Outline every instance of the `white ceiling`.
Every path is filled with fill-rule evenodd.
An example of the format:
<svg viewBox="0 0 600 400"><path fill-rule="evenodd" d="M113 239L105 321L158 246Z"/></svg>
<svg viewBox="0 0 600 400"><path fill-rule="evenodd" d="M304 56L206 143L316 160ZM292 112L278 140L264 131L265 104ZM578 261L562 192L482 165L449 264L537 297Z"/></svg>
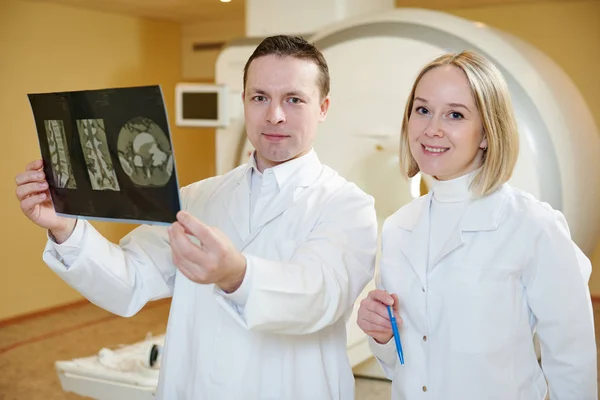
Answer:
<svg viewBox="0 0 600 400"><path fill-rule="evenodd" d="M76 7L149 18L173 21L183 23L194 22L228 20L244 20L245 12L245 0L232 0L226 4L218 0L25 0L61 4Z"/></svg>
<svg viewBox="0 0 600 400"><path fill-rule="evenodd" d="M77 7L158 19L170 20L182 23L198 22L237 21L243 22L245 14L245 0L232 0L228 3L223 3L219 0L24 0L29 1L49 2ZM448 9L512 3L522 3L548 1L549 0L396 0L396 7L414 7L438 9Z"/></svg>

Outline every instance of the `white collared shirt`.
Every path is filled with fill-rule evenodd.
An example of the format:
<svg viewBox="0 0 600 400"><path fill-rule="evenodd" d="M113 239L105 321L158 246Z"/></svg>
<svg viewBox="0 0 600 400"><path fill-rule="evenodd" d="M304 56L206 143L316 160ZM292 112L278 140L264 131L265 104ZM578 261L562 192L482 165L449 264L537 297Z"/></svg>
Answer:
<svg viewBox="0 0 600 400"><path fill-rule="evenodd" d="M262 215L272 202L275 197L298 169L311 160L316 155L313 148L307 154L270 168L266 168L263 172L260 172L256 162L256 152L253 152L249 159L248 163L249 167L251 200L250 201L250 230L257 228L259 216Z"/></svg>

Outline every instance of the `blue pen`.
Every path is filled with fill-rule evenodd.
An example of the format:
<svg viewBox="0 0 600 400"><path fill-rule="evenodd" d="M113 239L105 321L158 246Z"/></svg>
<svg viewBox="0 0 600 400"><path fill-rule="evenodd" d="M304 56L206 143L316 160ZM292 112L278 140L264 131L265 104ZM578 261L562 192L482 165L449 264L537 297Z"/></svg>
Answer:
<svg viewBox="0 0 600 400"><path fill-rule="evenodd" d="M401 365L404 366L404 360L402 346L400 340L400 336L397 325L397 322L393 312L391 306L387 306L389 318L390 318L391 324L393 330L393 334L397 351Z"/></svg>

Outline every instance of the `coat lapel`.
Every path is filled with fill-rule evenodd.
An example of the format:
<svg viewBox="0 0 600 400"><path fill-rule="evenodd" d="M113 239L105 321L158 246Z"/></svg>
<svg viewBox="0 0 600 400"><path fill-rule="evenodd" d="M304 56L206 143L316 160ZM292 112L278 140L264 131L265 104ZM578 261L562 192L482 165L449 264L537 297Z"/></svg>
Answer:
<svg viewBox="0 0 600 400"><path fill-rule="evenodd" d="M260 231L264 226L272 221L279 216L294 203L294 194L296 189L296 185L288 185L288 187L284 187L281 192L276 195L273 202L269 206L259 217L255 231Z"/></svg>
<svg viewBox="0 0 600 400"><path fill-rule="evenodd" d="M286 182L275 197L273 201L259 218L256 228L254 229L245 236L243 247L248 246L262 230L266 226L275 220L279 217L294 204L297 199L297 192L299 189L306 188L315 182L319 177L323 170L323 166L314 152L306 156L311 158L291 177ZM249 231L249 205L245 210L248 216L244 222ZM250 201L248 196L248 202Z"/></svg>
<svg viewBox="0 0 600 400"><path fill-rule="evenodd" d="M464 240L463 236L462 231L459 227L460 223L451 233L444 245L441 249L435 256L432 261L430 259L431 265L430 270L432 271L441 260L448 255L456 250L464 244Z"/></svg>
<svg viewBox="0 0 600 400"><path fill-rule="evenodd" d="M242 242L245 242L250 234L250 190L246 173L245 172L238 181L232 191L231 194L224 204L225 210L231 219L234 226Z"/></svg>
<svg viewBox="0 0 600 400"><path fill-rule="evenodd" d="M408 205L399 216L399 225L402 229L407 230L406 240L400 240L398 246L407 259L414 272L423 286L427 281L426 277L428 260L429 228L430 221L429 216L429 209L431 202L431 192L418 200Z"/></svg>
<svg viewBox="0 0 600 400"><path fill-rule="evenodd" d="M463 216L434 260L429 260L430 222L430 209L432 197L431 192L405 207L398 216L397 225L407 231L407 235L397 244L407 259L411 267L422 284L426 286L428 262L432 261L430 272L445 258L461 247L465 243L464 232L490 231L498 228L507 203L506 184L495 192L485 197L471 201L467 207Z"/></svg>
<svg viewBox="0 0 600 400"><path fill-rule="evenodd" d="M497 229L505 212L509 198L508 194L509 188L507 184L503 184L500 188L490 195L475 200L471 202L461 221L461 229L463 232L484 231L489 231Z"/></svg>
<svg viewBox="0 0 600 400"><path fill-rule="evenodd" d="M464 232L471 232L490 231L498 228L502 214L503 214L507 198L503 188L485 197L472 200L467 207L458 224L452 232L444 245L431 264L431 272L446 257L458 249L465 243Z"/></svg>

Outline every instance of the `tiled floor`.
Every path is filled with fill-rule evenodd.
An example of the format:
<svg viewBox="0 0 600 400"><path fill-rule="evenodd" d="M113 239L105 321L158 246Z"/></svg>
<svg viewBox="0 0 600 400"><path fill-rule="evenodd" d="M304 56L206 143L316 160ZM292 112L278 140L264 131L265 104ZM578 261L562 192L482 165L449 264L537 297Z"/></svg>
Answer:
<svg viewBox="0 0 600 400"><path fill-rule="evenodd" d="M169 308L169 301L159 301L150 304L134 317L127 319L115 316L90 304L86 303L57 312L0 327L0 400L78 400L83 398L71 393L65 393L61 388L54 367L55 360L68 360L97 353L100 348L105 347L114 348L121 344L130 344L144 339L148 333L160 334L165 331ZM390 382L357 377L356 382L356 400L390 400ZM600 307L596 306L595 314L600 313ZM118 344L114 338L119 338ZM600 332L597 325L596 332Z"/></svg>
<svg viewBox="0 0 600 400"><path fill-rule="evenodd" d="M150 304L138 314L130 319L120 318L90 304L85 304L56 313L28 320L12 325L0 327L0 400L80 400L82 397L62 391L54 367L55 360L67 360L97 353L100 348L105 347L114 348L120 344L128 344L143 340L148 332L157 334L165 331L169 308L169 302L161 301ZM120 342L114 342L116 337Z"/></svg>
<svg viewBox="0 0 600 400"><path fill-rule="evenodd" d="M356 385L355 400L390 400L390 392L391 386L390 382L386 381L377 380L361 378L356 378Z"/></svg>
<svg viewBox="0 0 600 400"><path fill-rule="evenodd" d="M114 348L121 344L130 344L144 339L148 333L159 334L165 332L169 306L169 301L160 301L150 304L133 318L126 319L115 316L90 304L83 304L58 312L0 327L0 400L80 400L81 396L64 392L60 386L54 367L55 360L66 360L96 354L101 347ZM356 389L356 399L372 400L389 399L390 383L378 380L357 378ZM119 338L118 344L114 338Z"/></svg>

